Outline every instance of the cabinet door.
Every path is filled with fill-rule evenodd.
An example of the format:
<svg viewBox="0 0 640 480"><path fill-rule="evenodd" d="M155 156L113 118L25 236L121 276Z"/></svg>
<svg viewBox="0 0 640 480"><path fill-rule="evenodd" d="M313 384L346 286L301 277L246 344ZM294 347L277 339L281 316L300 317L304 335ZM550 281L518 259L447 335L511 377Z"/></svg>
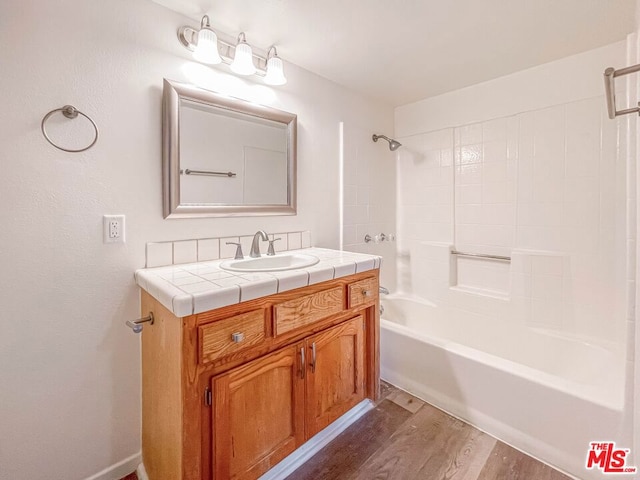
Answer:
<svg viewBox="0 0 640 480"><path fill-rule="evenodd" d="M213 414L212 418L214 473L214 479L256 479L303 443L304 439L304 365L301 358L304 344L291 346L260 358L212 379L212 389L214 393Z"/></svg>
<svg viewBox="0 0 640 480"><path fill-rule="evenodd" d="M364 323L362 315L306 339L307 378L306 439L310 438L364 399Z"/></svg>

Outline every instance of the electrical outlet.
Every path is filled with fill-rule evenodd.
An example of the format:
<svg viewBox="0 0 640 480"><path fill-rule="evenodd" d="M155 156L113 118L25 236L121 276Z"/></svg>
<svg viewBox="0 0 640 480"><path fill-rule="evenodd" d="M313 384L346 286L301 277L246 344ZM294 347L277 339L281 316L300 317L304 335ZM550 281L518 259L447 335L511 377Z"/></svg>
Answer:
<svg viewBox="0 0 640 480"><path fill-rule="evenodd" d="M125 243L125 215L103 215L103 243Z"/></svg>

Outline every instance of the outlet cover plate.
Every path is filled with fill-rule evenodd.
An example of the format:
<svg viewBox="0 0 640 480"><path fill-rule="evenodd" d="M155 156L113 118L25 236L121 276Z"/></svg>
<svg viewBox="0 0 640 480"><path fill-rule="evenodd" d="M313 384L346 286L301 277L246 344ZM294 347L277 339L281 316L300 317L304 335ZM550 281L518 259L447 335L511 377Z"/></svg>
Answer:
<svg viewBox="0 0 640 480"><path fill-rule="evenodd" d="M125 215L103 215L103 243L125 243Z"/></svg>

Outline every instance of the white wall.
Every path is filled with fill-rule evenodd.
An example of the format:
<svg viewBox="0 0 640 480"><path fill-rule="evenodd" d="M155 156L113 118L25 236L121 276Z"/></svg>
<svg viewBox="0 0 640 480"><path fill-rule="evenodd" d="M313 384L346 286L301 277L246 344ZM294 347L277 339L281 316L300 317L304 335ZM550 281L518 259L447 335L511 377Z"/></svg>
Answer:
<svg viewBox="0 0 640 480"><path fill-rule="evenodd" d="M395 134L401 137L484 121L548 107L597 96L603 95L603 72L607 66L625 65L625 42L618 42L603 47L525 70L489 81L399 107L395 109Z"/></svg>
<svg viewBox="0 0 640 480"><path fill-rule="evenodd" d="M4 113L0 116L1 196L0 258L3 266L0 289L3 304L0 330L0 479L85 478L140 452L140 390L139 340L123 323L139 315L139 292L133 281L133 271L144 265L144 244L149 241L251 234L261 227L269 232L311 230L315 246L338 247L340 228L339 122L370 125L381 131L392 131L392 109L368 100L290 64L286 66L289 84L275 90L193 63L175 38L178 26L195 23L146 0L59 0L23 0L0 3L0 58ZM267 104L298 114L298 216L287 217L175 220L163 220L161 186L161 91L163 78L206 84L211 89ZM100 128L100 141L85 154L65 154L46 143L39 130L45 112L69 103L92 116ZM102 214L127 215L127 244L102 245ZM79 129L80 120L52 122L55 131ZM66 138L70 145L85 139L84 131Z"/></svg>

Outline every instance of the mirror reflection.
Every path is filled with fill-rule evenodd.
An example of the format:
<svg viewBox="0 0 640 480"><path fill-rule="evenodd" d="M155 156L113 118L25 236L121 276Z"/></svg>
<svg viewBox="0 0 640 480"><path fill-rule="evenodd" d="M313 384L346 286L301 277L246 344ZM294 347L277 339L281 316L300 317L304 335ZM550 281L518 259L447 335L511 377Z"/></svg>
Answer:
<svg viewBox="0 0 640 480"><path fill-rule="evenodd" d="M193 86L165 80L164 109L165 217L249 215L278 215L295 214L295 150L296 116L285 112L216 94Z"/></svg>
<svg viewBox="0 0 640 480"><path fill-rule="evenodd" d="M212 106L200 104L187 100L180 100L180 163L181 171L180 180L181 204L196 204L287 205L287 125L257 117L249 117Z"/></svg>

